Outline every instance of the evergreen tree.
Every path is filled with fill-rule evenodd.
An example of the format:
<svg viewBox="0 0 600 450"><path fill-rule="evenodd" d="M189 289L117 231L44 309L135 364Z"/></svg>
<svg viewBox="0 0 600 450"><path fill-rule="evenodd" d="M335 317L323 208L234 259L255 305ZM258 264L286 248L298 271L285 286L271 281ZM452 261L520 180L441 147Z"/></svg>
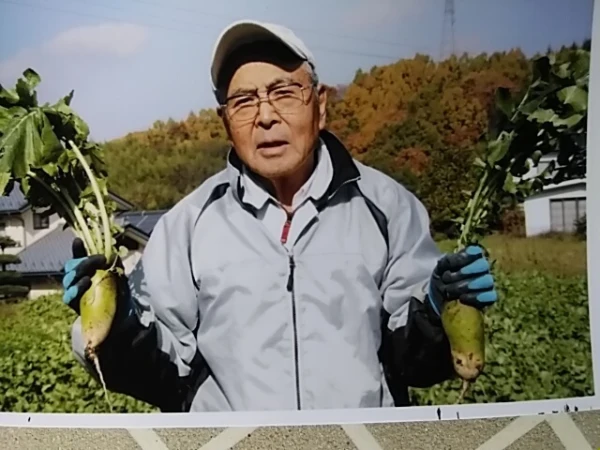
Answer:
<svg viewBox="0 0 600 450"><path fill-rule="evenodd" d="M21 261L17 254L4 253L7 248L15 248L18 244L13 239L7 236L0 236L0 249L2 253L0 255L0 265L2 269L0 272L0 300L13 300L17 298L25 297L30 292L30 286L27 280L18 271L12 270L7 270L7 266L20 264Z"/></svg>

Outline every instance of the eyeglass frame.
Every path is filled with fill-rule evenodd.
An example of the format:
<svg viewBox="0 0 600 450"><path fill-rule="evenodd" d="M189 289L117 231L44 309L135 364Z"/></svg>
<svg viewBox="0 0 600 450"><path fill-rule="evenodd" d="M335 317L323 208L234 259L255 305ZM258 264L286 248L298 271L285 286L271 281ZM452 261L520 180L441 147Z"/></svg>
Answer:
<svg viewBox="0 0 600 450"><path fill-rule="evenodd" d="M287 113L281 113L278 109L272 102L269 95L274 91L287 87L295 86L300 88L301 98L301 105L307 105L310 98L318 84L313 81L308 86L296 81L292 81L284 84L278 84L266 90L266 97L263 97L257 92L250 94L239 94L226 98L220 106L223 108L227 116L232 122L239 123L250 122L256 119L260 110L260 104L265 101L280 115L284 115ZM254 116L252 118L242 119L236 121L230 113L227 107L228 102L233 99L247 96L254 97L259 102L255 105L256 109ZM305 92L306 90L310 90L310 95L306 99Z"/></svg>

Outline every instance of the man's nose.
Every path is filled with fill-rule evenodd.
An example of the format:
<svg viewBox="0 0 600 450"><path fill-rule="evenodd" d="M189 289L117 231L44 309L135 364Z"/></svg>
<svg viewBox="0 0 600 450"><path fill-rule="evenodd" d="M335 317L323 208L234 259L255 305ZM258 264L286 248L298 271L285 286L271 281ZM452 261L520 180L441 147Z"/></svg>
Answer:
<svg viewBox="0 0 600 450"><path fill-rule="evenodd" d="M279 122L279 116L274 108L270 103L267 97L263 98L259 98L258 101L257 124L266 128L270 127L274 124Z"/></svg>

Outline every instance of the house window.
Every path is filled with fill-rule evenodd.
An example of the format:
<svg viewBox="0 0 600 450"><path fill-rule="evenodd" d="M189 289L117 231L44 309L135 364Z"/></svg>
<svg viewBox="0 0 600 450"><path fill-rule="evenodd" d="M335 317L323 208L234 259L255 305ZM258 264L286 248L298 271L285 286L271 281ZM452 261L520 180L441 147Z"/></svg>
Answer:
<svg viewBox="0 0 600 450"><path fill-rule="evenodd" d="M566 199L554 199L550 200L550 212L551 230L555 232L564 232L571 233L575 231L575 224L577 220L583 217L586 213L586 198L570 198Z"/></svg>
<svg viewBox="0 0 600 450"><path fill-rule="evenodd" d="M49 217L45 217L40 213L34 213L33 216L33 225L36 230L49 228Z"/></svg>

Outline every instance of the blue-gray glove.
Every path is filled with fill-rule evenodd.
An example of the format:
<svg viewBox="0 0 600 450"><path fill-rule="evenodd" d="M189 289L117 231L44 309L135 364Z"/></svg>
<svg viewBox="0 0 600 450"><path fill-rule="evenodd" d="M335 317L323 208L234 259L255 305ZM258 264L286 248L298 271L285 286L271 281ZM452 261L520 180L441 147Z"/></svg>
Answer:
<svg viewBox="0 0 600 450"><path fill-rule="evenodd" d="M494 279L490 272L490 266L481 247L474 245L456 253L447 254L438 261L430 280L429 299L434 310L439 315L445 302L451 300L458 300L467 305L482 309L495 303L498 298Z"/></svg>
<svg viewBox="0 0 600 450"><path fill-rule="evenodd" d="M107 269L109 266L105 256L100 254L88 256L82 240L78 238L75 238L72 245L72 252L73 258L67 261L64 268L65 274L62 281L64 289L63 302L71 308L79 315L80 311L79 304L82 296L91 286L91 279L97 270ZM117 309L116 314L118 321L131 314L133 310L126 277L123 276L118 290ZM116 264L123 269L122 260L118 259Z"/></svg>

